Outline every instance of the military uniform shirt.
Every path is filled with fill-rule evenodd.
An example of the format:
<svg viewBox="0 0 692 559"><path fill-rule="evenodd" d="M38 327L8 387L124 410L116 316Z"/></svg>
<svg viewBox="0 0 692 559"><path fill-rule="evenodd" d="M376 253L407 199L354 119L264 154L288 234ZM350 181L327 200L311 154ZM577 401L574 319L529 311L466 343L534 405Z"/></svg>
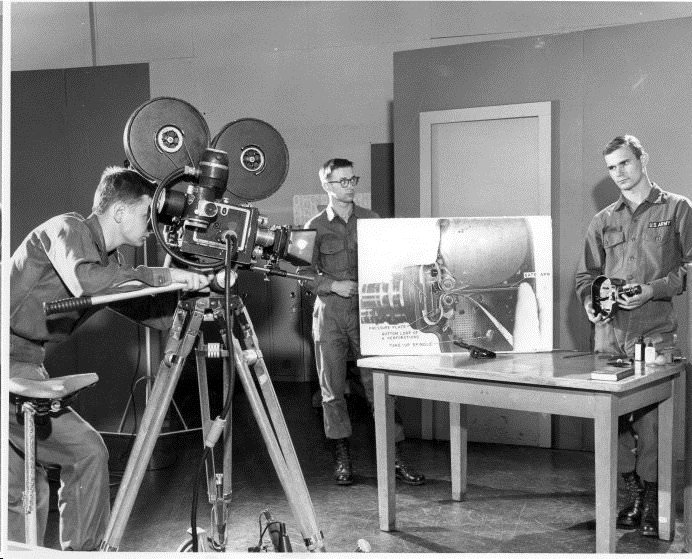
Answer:
<svg viewBox="0 0 692 559"><path fill-rule="evenodd" d="M620 343L629 348L634 337L651 335L657 333L674 333L677 327L671 301L672 297L681 293L685 289L686 273L685 264L692 262L692 204L687 197L664 191L654 183L649 194L633 213L622 194L618 200L601 211L592 220L587 231L583 253L576 275L576 292L583 304L589 294L592 282L599 275L623 280L627 283L648 284L653 288L653 299L638 308L629 311L617 309L613 322Z"/></svg>

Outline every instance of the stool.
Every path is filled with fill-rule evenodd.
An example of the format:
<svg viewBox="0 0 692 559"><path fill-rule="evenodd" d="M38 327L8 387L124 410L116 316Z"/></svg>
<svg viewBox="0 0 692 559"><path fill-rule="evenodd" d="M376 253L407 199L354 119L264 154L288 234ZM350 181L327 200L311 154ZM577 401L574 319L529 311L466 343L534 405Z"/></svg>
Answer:
<svg viewBox="0 0 692 559"><path fill-rule="evenodd" d="M37 546L37 524L35 478L35 459L36 451L35 428L35 416L49 416L58 412L65 408L78 392L85 388L94 384L98 381L98 375L94 373L85 373L60 377L53 379L39 380L20 378L9 378L9 384L10 402L14 404L18 422L24 424L25 483L24 484L23 505L25 517L25 543L31 546Z"/></svg>

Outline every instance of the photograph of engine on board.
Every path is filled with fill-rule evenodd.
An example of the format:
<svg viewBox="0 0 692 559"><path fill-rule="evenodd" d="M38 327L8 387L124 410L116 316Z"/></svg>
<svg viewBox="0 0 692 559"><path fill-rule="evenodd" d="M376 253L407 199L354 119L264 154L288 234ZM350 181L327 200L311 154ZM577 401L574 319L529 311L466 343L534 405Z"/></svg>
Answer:
<svg viewBox="0 0 692 559"><path fill-rule="evenodd" d="M363 263L359 279L360 313L362 349L364 355L428 354L464 351L466 345L485 350L504 352L546 351L552 349L552 252L549 216L472 218L438 218L367 220L359 221L359 261Z"/></svg>

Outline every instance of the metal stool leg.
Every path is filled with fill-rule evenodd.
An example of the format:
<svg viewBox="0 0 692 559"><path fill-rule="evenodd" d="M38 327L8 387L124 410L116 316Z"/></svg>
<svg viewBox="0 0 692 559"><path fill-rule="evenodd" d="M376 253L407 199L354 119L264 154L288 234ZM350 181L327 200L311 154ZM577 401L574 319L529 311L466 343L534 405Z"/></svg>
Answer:
<svg viewBox="0 0 692 559"><path fill-rule="evenodd" d="M25 517L25 542L31 546L38 546L38 533L36 503L35 473L36 461L35 455L36 451L35 430L34 418L36 413L34 406L30 402L25 402L22 406L24 421L25 458L24 467L24 489L23 502Z"/></svg>

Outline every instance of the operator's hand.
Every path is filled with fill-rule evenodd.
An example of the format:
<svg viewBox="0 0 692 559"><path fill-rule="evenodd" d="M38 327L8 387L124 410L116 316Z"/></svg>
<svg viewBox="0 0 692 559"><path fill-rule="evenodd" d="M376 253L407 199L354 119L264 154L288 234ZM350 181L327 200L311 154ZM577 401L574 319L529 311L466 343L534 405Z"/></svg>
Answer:
<svg viewBox="0 0 692 559"><path fill-rule="evenodd" d="M597 314L594 310L591 297L587 296L584 303L584 307L588 318L593 324L600 323L607 323L612 320L612 316L605 318L601 313Z"/></svg>
<svg viewBox="0 0 692 559"><path fill-rule="evenodd" d="M351 280L341 280L339 281L335 281L332 283L331 290L339 296L347 298L358 294L358 284Z"/></svg>
<svg viewBox="0 0 692 559"><path fill-rule="evenodd" d="M618 296L617 302L619 307L626 310L631 310L641 306L653 298L653 289L650 285L644 284L627 284L621 289L625 289L639 285L641 288L641 293L631 296L625 295L621 290Z"/></svg>
<svg viewBox="0 0 692 559"><path fill-rule="evenodd" d="M183 283L187 285L182 289L185 291L198 291L208 286L214 274L205 274L197 272L175 268L170 269L172 283Z"/></svg>

